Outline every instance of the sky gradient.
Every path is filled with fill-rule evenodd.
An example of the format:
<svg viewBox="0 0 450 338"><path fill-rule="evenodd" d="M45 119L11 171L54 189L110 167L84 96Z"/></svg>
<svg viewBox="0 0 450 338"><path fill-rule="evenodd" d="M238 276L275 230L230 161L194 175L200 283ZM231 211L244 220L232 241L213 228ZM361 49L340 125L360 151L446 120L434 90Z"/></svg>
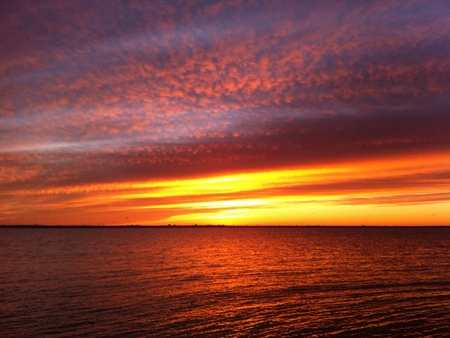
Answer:
<svg viewBox="0 0 450 338"><path fill-rule="evenodd" d="M450 225L450 2L445 1L151 1L18 1L0 2L0 224L97 225L139 224L144 225L184 224L275 225Z"/></svg>

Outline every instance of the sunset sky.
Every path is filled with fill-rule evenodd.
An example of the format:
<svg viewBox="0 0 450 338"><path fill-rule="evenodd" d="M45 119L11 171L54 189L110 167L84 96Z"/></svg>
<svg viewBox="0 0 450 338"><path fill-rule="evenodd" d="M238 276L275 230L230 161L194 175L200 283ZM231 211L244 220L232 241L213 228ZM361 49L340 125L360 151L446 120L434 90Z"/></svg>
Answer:
<svg viewBox="0 0 450 338"><path fill-rule="evenodd" d="M361 1L90 1L16 1L1 1L0 10L0 224L83 225L165 224L293 225L450 225L450 4L449 0Z"/></svg>

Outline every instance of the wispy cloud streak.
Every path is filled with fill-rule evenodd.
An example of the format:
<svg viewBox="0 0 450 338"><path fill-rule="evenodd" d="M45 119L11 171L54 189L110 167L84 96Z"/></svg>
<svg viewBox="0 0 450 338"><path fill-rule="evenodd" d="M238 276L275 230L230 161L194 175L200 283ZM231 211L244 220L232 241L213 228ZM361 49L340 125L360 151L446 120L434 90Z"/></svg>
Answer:
<svg viewBox="0 0 450 338"><path fill-rule="evenodd" d="M447 1L334 2L250 1L228 1L215 2L195 1L158 2L136 1L76 1L1 3L0 14L0 188L6 197L16 191L38 192L42 189L71 189L75 187L212 176L233 173L344 165L361 161L384 161L397 158L415 158L418 164L427 156L438 162L449 153L450 67L450 7ZM322 194L321 186L312 185L304 194ZM335 184L351 190L352 185L343 181ZM437 190L433 196L444 196ZM417 182L417 189L425 188Z"/></svg>

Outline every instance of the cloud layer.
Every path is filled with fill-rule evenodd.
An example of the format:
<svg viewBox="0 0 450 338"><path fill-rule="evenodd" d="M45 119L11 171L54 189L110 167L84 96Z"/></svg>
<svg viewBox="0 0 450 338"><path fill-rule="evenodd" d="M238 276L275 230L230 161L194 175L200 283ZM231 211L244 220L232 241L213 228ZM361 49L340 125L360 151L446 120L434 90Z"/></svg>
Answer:
<svg viewBox="0 0 450 338"><path fill-rule="evenodd" d="M253 171L268 171L286 168L310 168L412 156L418 164L427 154L448 154L450 150L450 81L450 7L447 1L332 2L254 1L95 1L66 1L1 3L0 14L0 189L5 199L20 192L120 183L183 179ZM315 194L312 186L308 193Z"/></svg>

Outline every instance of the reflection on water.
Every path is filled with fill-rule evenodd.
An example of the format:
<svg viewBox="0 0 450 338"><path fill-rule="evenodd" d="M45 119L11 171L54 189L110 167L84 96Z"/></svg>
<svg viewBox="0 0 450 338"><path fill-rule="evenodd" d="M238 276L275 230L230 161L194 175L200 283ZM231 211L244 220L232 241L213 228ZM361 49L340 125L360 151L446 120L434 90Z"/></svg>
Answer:
<svg viewBox="0 0 450 338"><path fill-rule="evenodd" d="M0 330L5 337L37 336L192 336L196 335L219 336L334 336L440 336L450 332L450 228L185 228L132 228L0 229Z"/></svg>

